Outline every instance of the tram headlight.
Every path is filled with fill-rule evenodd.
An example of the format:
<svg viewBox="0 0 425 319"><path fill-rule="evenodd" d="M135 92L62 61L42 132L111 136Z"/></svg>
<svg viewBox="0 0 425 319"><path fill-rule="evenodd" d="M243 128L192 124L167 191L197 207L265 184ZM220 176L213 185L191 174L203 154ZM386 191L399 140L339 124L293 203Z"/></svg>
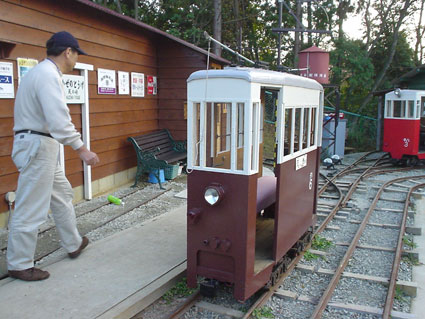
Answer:
<svg viewBox="0 0 425 319"><path fill-rule="evenodd" d="M224 196L224 192L222 187L219 185L211 185L207 187L204 192L204 198L207 203L212 206L213 206L219 203L223 197Z"/></svg>

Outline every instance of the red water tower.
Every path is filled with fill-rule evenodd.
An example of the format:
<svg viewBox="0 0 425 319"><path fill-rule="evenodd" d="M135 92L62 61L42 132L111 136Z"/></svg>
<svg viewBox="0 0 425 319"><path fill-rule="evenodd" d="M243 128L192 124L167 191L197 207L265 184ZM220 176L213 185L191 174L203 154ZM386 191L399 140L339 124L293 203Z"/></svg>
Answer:
<svg viewBox="0 0 425 319"><path fill-rule="evenodd" d="M299 63L300 75L306 77L311 78L317 81L322 84L329 84L329 52L323 50L315 46L313 46L300 52L299 53Z"/></svg>

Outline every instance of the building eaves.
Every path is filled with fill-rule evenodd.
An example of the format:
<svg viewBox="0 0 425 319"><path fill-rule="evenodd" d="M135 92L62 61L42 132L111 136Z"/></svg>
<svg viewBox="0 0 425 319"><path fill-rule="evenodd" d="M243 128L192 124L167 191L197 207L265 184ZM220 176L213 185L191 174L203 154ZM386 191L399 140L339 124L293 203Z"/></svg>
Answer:
<svg viewBox="0 0 425 319"><path fill-rule="evenodd" d="M153 33L167 38L171 40L179 43L187 47L204 55L208 55L208 51L205 50L197 46L165 32L135 19L124 15L114 11L108 8L104 7L89 0L73 0L75 1L93 8L100 11L118 18L124 20L129 23L140 27L148 31ZM230 66L231 62L210 52L209 54L212 59L218 62L222 63Z"/></svg>

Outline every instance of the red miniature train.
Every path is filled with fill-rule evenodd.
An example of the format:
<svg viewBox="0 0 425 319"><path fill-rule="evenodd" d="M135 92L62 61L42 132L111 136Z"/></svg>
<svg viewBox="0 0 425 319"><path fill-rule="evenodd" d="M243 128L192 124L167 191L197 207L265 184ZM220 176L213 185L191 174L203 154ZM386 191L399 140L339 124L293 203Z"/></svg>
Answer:
<svg viewBox="0 0 425 319"><path fill-rule="evenodd" d="M385 95L384 126L383 151L389 152L394 164L412 166L417 165L420 161L425 162L425 91L415 90L405 90L397 89Z"/></svg>
<svg viewBox="0 0 425 319"><path fill-rule="evenodd" d="M321 143L323 108L323 88L318 82L302 77L280 72L247 68L226 68L222 70L208 70L195 72L188 79L188 152L187 255L187 282L189 287L195 287L199 279L203 278L204 287L209 287L207 283L213 281L224 282L232 285L235 299L245 300L267 284L273 283L289 263L288 253L295 254L303 249L310 240L316 219L317 188ZM264 144L263 131L265 94L275 94L277 112L274 144L275 148L275 168L270 177L263 173L262 161Z"/></svg>

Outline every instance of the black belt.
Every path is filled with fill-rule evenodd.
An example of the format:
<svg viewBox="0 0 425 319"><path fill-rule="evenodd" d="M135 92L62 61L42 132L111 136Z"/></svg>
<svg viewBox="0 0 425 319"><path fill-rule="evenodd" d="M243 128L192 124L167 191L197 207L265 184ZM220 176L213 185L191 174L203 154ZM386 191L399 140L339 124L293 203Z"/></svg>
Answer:
<svg viewBox="0 0 425 319"><path fill-rule="evenodd" d="M36 131L32 130L19 130L21 131L17 131L16 130L15 135L22 133L24 133L40 135L48 137L53 138L50 134Z"/></svg>

